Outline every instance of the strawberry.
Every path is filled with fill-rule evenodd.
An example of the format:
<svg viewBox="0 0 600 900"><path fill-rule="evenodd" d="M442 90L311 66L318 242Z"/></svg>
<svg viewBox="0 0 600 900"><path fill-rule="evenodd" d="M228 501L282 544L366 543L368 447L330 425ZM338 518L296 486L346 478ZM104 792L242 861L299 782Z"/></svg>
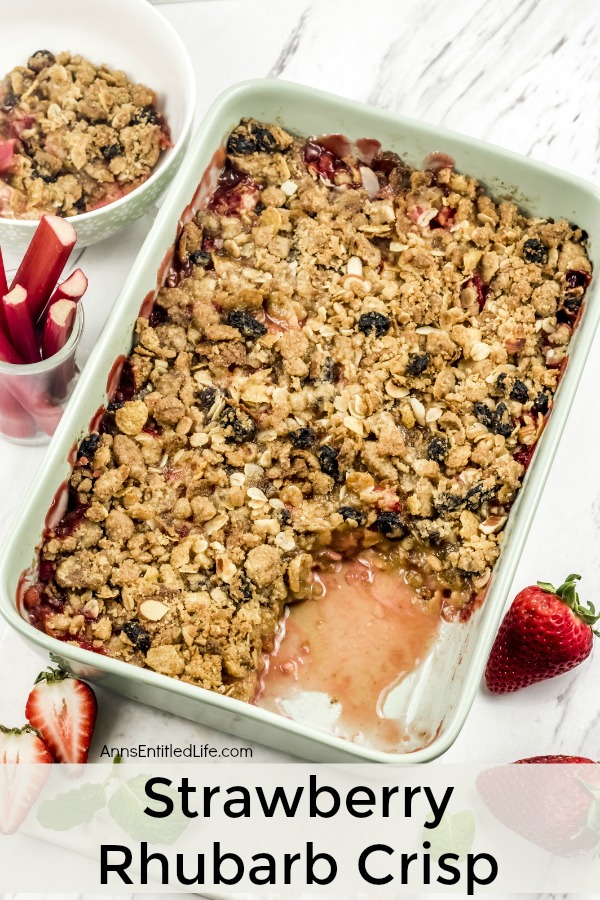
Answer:
<svg viewBox="0 0 600 900"><path fill-rule="evenodd" d="M516 765L534 765L533 769L515 771L511 765L485 770L478 775L476 782L478 792L496 818L516 833L552 853L565 857L574 857L595 849L600 842L600 766L591 759L579 756L547 755L517 760ZM566 768L558 770L544 770L545 764L562 764ZM580 775L576 768L580 765L585 766Z"/></svg>
<svg viewBox="0 0 600 900"><path fill-rule="evenodd" d="M594 634L599 635L592 627L600 618L591 604L583 606L574 587L580 575L570 575L558 589L547 583L538 582L536 586L528 586L516 596L499 629L488 662L485 675L487 686L492 693L507 693L567 672L585 660L591 653Z"/></svg>
<svg viewBox="0 0 600 900"><path fill-rule="evenodd" d="M86 763L93 733L97 712L97 702L92 689L86 684L62 671L49 668L47 672L42 672L38 677L27 701L25 713L30 724L37 729L48 746L56 763Z"/></svg>
<svg viewBox="0 0 600 900"><path fill-rule="evenodd" d="M30 809L41 790L50 772L45 766L52 763L51 754L38 733L28 725L20 729L10 729L0 725L0 834L14 834L26 817Z"/></svg>

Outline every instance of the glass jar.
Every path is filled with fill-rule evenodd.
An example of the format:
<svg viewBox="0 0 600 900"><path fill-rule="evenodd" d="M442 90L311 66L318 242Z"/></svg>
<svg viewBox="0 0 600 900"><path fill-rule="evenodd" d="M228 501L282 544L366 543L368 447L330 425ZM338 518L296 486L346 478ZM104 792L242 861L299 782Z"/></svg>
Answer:
<svg viewBox="0 0 600 900"><path fill-rule="evenodd" d="M18 444L37 445L47 443L56 429L79 374L76 359L77 349L83 332L84 318L82 304L78 303L72 332L67 342L59 352L50 358L33 364L19 365L10 364L0 361L0 435Z"/></svg>

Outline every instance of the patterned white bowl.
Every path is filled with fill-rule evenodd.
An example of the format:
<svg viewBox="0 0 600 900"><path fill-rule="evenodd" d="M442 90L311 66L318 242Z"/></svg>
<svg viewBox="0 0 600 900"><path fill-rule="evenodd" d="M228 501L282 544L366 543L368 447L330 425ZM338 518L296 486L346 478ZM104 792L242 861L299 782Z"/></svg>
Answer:
<svg viewBox="0 0 600 900"><path fill-rule="evenodd" d="M23 65L35 50L47 49L55 53L65 50L81 54L97 64L105 63L113 68L123 69L132 80L145 83L157 92L159 108L170 127L173 146L163 154L150 178L130 194L100 209L69 218L78 233L78 246L84 247L113 235L146 212L166 189L179 167L188 145L196 102L196 86L191 61L179 36L159 12L146 0L53 0L20 0L0 29L0 78L16 65ZM29 243L38 222L0 218L0 245L4 250L22 253Z"/></svg>

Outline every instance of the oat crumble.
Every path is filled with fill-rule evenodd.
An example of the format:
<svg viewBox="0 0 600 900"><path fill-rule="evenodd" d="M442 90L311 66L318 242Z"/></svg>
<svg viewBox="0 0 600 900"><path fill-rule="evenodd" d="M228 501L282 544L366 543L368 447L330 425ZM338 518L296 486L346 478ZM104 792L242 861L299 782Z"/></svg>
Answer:
<svg viewBox="0 0 600 900"><path fill-rule="evenodd" d="M30 620L51 635L237 698L252 699L263 649L271 641L285 603L309 596L313 568L369 546L391 551L425 601L432 596L432 576L448 611L465 611L486 584L499 552L507 517L549 410L591 271L583 231L568 222L526 217L511 201L494 202L475 179L455 171L450 161L417 172L390 152L361 151L338 138L306 141L272 125L246 120L229 135L227 162L212 200L182 229L174 262L149 318L138 319L134 347L99 431L84 439L70 482L69 510L42 543L38 583L24 594Z"/></svg>
<svg viewBox="0 0 600 900"><path fill-rule="evenodd" d="M149 87L129 81L124 72L93 64L82 56L63 52L55 56L46 49L32 55L25 66L17 66L4 78L0 87L0 215L8 218L35 219L46 213L69 216L96 209L120 198L147 180L158 161L162 150L170 145L169 130L156 108L156 95Z"/></svg>

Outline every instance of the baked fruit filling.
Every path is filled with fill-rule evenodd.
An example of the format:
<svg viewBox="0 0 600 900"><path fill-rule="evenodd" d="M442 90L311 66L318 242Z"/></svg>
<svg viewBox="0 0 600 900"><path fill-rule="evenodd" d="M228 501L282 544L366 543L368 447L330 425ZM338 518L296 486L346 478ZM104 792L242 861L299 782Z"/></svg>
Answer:
<svg viewBox="0 0 600 900"><path fill-rule="evenodd" d="M144 85L132 83L123 72L95 65L81 56L63 52L55 56L45 49L32 54L25 66L16 66L0 84L0 217L36 220L46 213L69 216L87 212L117 200L147 180L165 148L170 146L169 130L157 109L155 92Z"/></svg>
<svg viewBox="0 0 600 900"><path fill-rule="evenodd" d="M24 603L32 624L61 639L243 700L254 697L263 653L270 649L285 603L311 598L316 571L367 552L391 560L420 598L449 617L466 617L481 596L499 553L506 520L549 411L591 272L583 231L568 222L526 217L511 201L494 202L476 180L454 170L451 159L437 155L419 172L371 140L352 144L337 135L307 141L272 125L245 119L228 137L226 163L213 197L180 232L172 266L149 317L138 320L132 354L123 366L120 384L98 430L84 439L70 480L68 509L42 542L38 580L25 592Z"/></svg>

